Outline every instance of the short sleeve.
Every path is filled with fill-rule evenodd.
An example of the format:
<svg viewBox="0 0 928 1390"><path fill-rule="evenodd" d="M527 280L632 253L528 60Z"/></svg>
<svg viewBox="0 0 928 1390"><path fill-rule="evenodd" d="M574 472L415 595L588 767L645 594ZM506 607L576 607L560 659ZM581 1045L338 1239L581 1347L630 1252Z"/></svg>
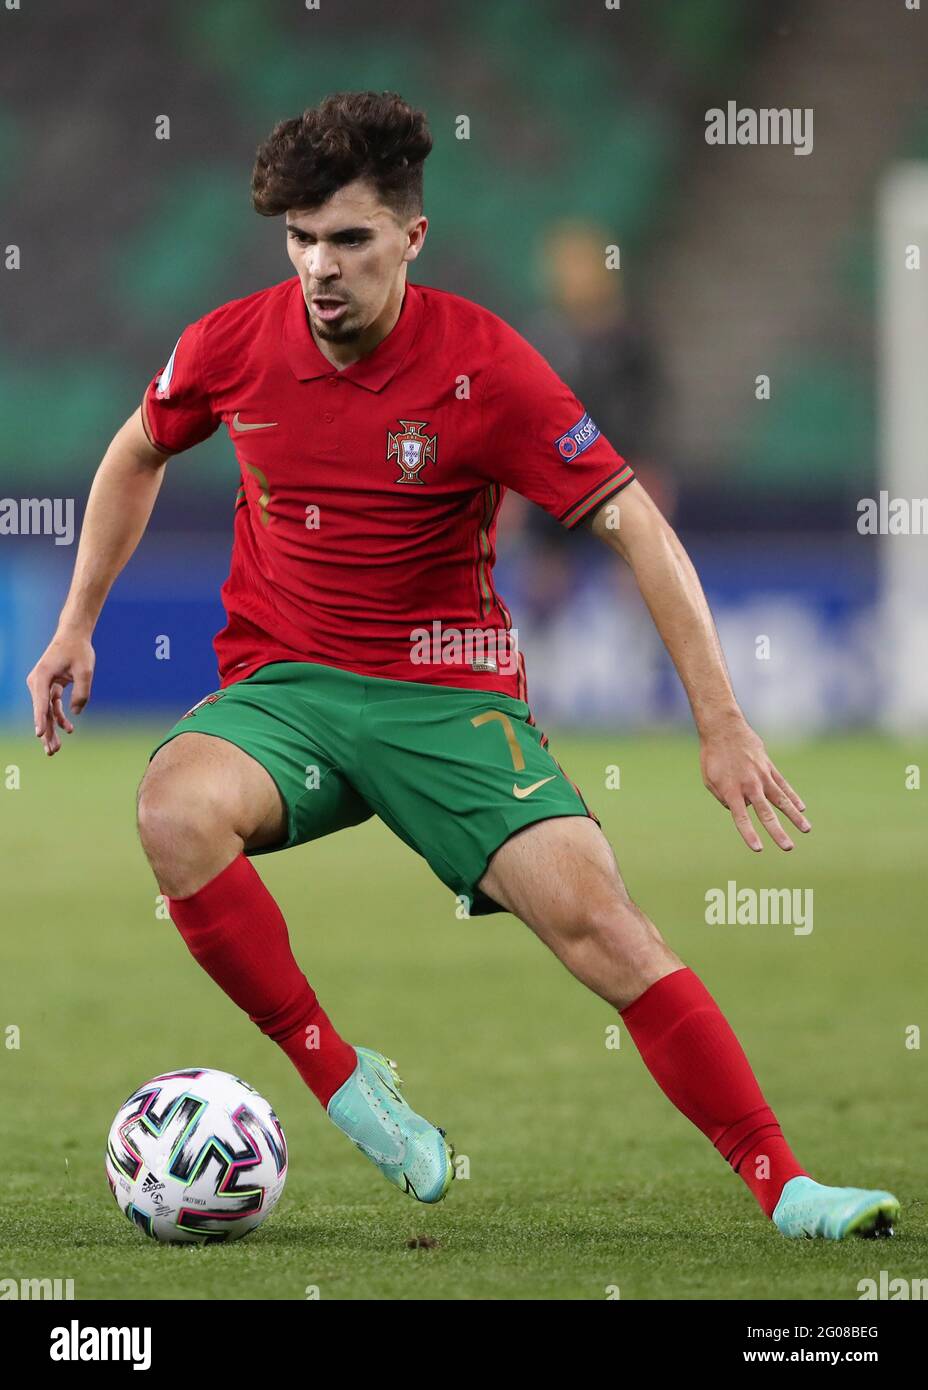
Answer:
<svg viewBox="0 0 928 1390"><path fill-rule="evenodd" d="M205 376L204 321L200 320L184 329L165 367L151 380L143 398L142 415L145 429L152 444L161 451L174 454L187 450L210 436L218 427L221 419L214 413Z"/></svg>
<svg viewBox="0 0 928 1390"><path fill-rule="evenodd" d="M482 396L482 454L480 470L543 508L566 528L571 529L634 479L634 470L614 449L572 391L530 344L512 329L489 369Z"/></svg>

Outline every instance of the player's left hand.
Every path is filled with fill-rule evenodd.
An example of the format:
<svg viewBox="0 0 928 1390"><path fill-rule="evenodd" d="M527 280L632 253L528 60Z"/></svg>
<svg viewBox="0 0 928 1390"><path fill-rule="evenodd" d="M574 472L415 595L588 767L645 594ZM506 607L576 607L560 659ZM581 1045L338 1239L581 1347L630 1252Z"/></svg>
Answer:
<svg viewBox="0 0 928 1390"><path fill-rule="evenodd" d="M781 824L774 807L779 810L804 834L812 828L804 813L805 803L772 763L762 741L746 721L740 720L701 734L700 763L705 786L731 813L736 827L750 850L761 852L763 844L748 814L747 805L752 806L760 823L776 844L785 852L794 849L794 843Z"/></svg>

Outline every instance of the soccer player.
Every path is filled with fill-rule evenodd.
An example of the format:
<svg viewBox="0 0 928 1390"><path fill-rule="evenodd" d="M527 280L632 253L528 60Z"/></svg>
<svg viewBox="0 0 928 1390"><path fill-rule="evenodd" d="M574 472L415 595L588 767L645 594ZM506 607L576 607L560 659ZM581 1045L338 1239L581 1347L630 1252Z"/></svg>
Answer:
<svg viewBox="0 0 928 1390"><path fill-rule="evenodd" d="M214 310L186 328L137 409L111 442L91 488L71 587L52 641L29 676L36 733L51 755L74 727L62 703L70 681L72 714L88 703L94 662L91 635L109 590L146 528L168 461L225 427L241 467L230 572L222 591L228 622L215 639L221 687L184 714L153 751L138 794L139 835L178 930L198 963L289 1057L331 1118L391 1182L424 1203L442 1199L453 1176L453 1152L443 1132L409 1108L387 1057L341 1038L294 959L283 917L251 860L378 816L477 914L508 910L525 922L579 980L617 1010L656 1082L732 1166L783 1235L832 1238L889 1231L899 1205L891 1193L818 1185L797 1162L732 1030L709 992L630 897L598 820L553 756L528 706L525 670L507 607L493 585L497 515L506 488L513 488L571 529L584 525L628 563L686 690L700 738L702 777L752 851L763 847L747 808L781 851L794 847L776 812L807 833L805 808L739 710L701 584L680 542L624 461L545 360L506 323L470 300L406 280L426 238L422 168L432 144L425 117L393 93L339 93L276 127L257 154L251 193L258 214L283 217L294 276Z"/></svg>

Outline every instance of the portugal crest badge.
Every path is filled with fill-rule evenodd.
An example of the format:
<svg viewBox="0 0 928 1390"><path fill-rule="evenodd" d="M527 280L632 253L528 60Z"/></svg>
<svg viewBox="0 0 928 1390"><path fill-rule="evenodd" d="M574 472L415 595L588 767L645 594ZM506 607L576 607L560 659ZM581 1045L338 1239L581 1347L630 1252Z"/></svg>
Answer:
<svg viewBox="0 0 928 1390"><path fill-rule="evenodd" d="M422 432L427 422L400 420L402 431L394 433L388 430L387 461L396 459L402 471L401 476L393 480L397 483L412 484L422 484L424 480L419 475L427 460L437 464L437 435L426 436Z"/></svg>

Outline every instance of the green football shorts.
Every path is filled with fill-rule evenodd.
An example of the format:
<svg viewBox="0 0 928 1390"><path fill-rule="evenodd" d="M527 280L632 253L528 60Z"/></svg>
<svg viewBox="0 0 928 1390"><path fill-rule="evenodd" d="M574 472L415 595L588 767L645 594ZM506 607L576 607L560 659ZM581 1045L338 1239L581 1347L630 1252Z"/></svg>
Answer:
<svg viewBox="0 0 928 1390"><path fill-rule="evenodd" d="M376 816L428 862L435 874L458 896L466 898L471 916L504 910L476 887L494 851L513 833L539 820L581 814L599 822L547 748L547 739L534 724L528 705L505 694L365 676L315 662L275 662L200 701L171 728L152 753L186 731L213 735L236 745L260 763L275 781L287 811L288 833L281 843L252 851L253 855L293 847Z"/></svg>

